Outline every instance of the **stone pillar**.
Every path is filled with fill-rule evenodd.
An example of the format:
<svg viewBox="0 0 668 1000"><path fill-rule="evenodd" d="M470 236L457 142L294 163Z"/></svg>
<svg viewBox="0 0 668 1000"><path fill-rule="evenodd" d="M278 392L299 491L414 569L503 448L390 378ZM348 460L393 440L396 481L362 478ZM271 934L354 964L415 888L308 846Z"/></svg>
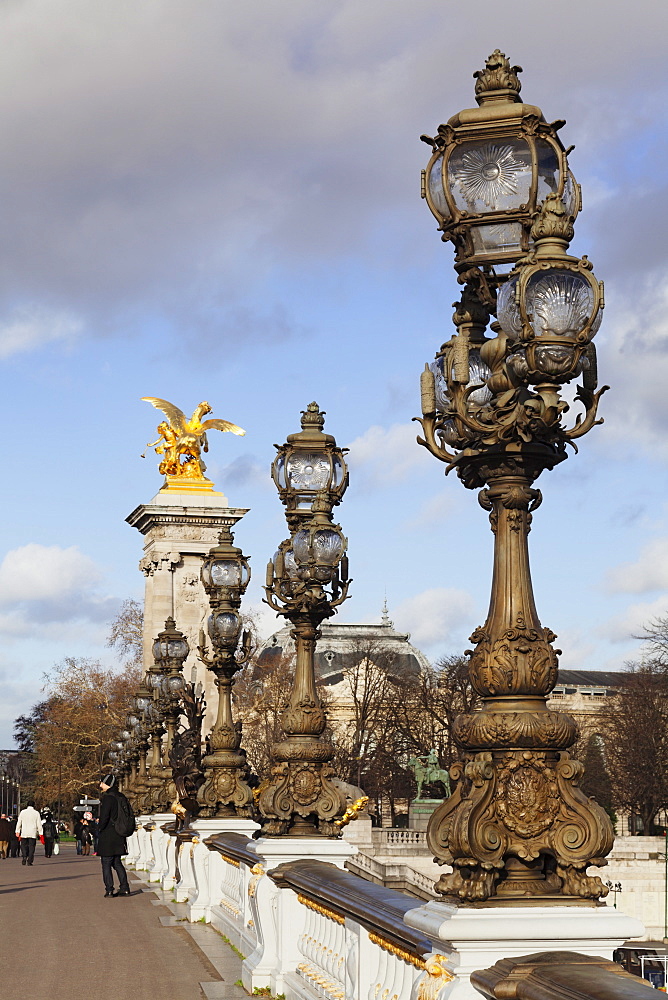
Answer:
<svg viewBox="0 0 668 1000"><path fill-rule="evenodd" d="M218 540L222 527L232 527L248 510L230 507L224 494L208 489L177 489L164 487L148 504L139 505L125 520L144 535L144 554L138 566L145 576L143 663L145 671L153 664L152 643L157 634L164 629L166 617L173 615L178 627L187 637L191 649L183 670L187 680L191 679L193 665L196 669L196 679L201 682L206 693L207 709L202 732L208 732L213 725L217 700L212 677L196 656L200 628L204 627L209 613L209 603L200 580L201 559Z"/></svg>

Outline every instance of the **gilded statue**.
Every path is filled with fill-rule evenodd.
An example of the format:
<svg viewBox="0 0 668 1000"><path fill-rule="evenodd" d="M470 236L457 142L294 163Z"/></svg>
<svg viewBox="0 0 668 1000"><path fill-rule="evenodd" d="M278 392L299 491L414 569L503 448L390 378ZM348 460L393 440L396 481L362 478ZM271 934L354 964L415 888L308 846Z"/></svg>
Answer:
<svg viewBox="0 0 668 1000"><path fill-rule="evenodd" d="M208 452L207 431L215 429L243 436L246 432L234 423L223 419L210 419L202 421L202 418L212 410L211 405L205 401L199 404L189 420L178 407L163 399L152 397L142 397L142 401L146 401L164 412L169 420L160 422L157 429L159 436L155 441L147 444L147 448L154 447L157 454L162 456L158 471L165 476L199 480L203 480L206 466L201 456L203 452Z"/></svg>

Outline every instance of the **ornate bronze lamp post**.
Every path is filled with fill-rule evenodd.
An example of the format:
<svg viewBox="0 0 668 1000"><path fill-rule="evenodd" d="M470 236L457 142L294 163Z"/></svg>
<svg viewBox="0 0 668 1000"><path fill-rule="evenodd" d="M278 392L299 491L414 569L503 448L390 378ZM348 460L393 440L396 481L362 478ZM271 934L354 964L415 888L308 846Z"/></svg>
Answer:
<svg viewBox="0 0 668 1000"><path fill-rule="evenodd" d="M152 693L152 698L145 711L148 729L151 735L151 761L146 782L145 806L147 811L160 812L168 809L176 794L170 767L166 763L180 712L179 695L184 685L182 670L189 651L188 643L183 634L177 629L173 618L169 617L165 623L165 628L155 639L152 648L154 663L145 674L145 685ZM163 737L167 732L167 743L163 748Z"/></svg>
<svg viewBox="0 0 668 1000"><path fill-rule="evenodd" d="M421 376L423 445L458 474L467 489L481 489L478 500L489 513L495 540L492 592L488 620L472 634L470 677L483 702L482 711L458 717L455 733L462 757L450 772L457 785L453 794L433 815L427 836L436 858L453 866L453 873L439 878L438 891L464 900L525 903L530 896L543 902L598 898L608 893L600 878L586 875L588 865L604 865L614 837L607 814L577 787L584 768L566 753L577 737L577 726L568 715L547 710L546 698L557 680L557 651L552 646L555 635L540 623L535 607L529 568L527 536L542 494L532 485L540 474L566 459L566 446L594 426L599 396L593 338L600 324L604 298L587 259L567 255L581 198L556 132L564 122L546 123L539 108L520 103L518 72L498 49L475 76L478 108L457 114L429 141L434 150L425 175L424 193L446 239L456 244L456 269L464 289L454 314L456 332ZM568 429L560 386L582 375L575 397L585 410ZM489 339L485 331L492 312L498 316Z"/></svg>
<svg viewBox="0 0 668 1000"><path fill-rule="evenodd" d="M315 685L314 652L320 625L346 598L349 584L345 537L332 519L332 507L339 503L347 486L348 477L342 449L338 448L333 437L323 433L324 415L313 402L302 415L302 432L290 436L279 449L271 471L284 504L291 538L282 542L267 570L266 601L273 610L289 619L296 648L295 676L290 701L280 720L287 738L273 747L274 766L268 783L262 787L258 800L259 808L268 821L263 831L269 835L314 836L340 836L340 828L334 821L346 811L345 795L332 783L332 745L323 736L327 721Z"/></svg>
<svg viewBox="0 0 668 1000"><path fill-rule="evenodd" d="M203 760L205 779L198 792L200 816L207 818L232 816L251 817L253 800L251 788L247 783L248 771L245 755L240 749L241 728L239 723L235 724L232 715L231 692L234 675L249 658L251 651L251 634L244 630L240 650L239 641L242 630L242 620L239 611L242 597L250 579L248 561L239 548L235 547L231 530L227 527L221 531L218 545L210 551L202 566L201 577L210 602L211 612L208 621L208 630L214 653L209 658L202 634L198 651L202 662L214 673L218 696L218 713L210 738L211 752Z"/></svg>

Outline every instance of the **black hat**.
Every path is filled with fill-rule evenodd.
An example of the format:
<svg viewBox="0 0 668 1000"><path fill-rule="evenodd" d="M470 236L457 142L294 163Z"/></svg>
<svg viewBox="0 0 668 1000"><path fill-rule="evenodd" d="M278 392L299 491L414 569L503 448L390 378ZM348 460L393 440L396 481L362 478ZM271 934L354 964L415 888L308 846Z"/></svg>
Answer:
<svg viewBox="0 0 668 1000"><path fill-rule="evenodd" d="M108 787L113 787L116 783L116 776L112 773L102 777L101 782Z"/></svg>

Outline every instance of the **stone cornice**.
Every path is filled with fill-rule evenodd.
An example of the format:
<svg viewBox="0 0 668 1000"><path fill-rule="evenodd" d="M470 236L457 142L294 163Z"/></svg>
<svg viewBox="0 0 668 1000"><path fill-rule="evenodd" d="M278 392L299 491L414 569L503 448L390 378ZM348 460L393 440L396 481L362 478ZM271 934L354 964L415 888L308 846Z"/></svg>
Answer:
<svg viewBox="0 0 668 1000"><path fill-rule="evenodd" d="M126 519L127 523L145 535L158 525L185 525L193 527L220 528L236 524L249 510L240 508L200 506L192 505L179 507L174 505L140 504Z"/></svg>

